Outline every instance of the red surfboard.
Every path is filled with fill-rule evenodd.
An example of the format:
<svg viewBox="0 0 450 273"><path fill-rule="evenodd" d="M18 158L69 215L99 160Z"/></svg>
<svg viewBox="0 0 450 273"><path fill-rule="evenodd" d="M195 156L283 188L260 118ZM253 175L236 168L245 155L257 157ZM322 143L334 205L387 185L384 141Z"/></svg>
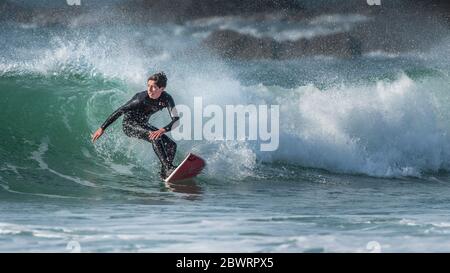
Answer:
<svg viewBox="0 0 450 273"><path fill-rule="evenodd" d="M170 176L165 179L165 182L171 182L179 180L183 180L195 177L196 176L202 171L206 164L204 160L195 154L189 153L179 166L170 174Z"/></svg>

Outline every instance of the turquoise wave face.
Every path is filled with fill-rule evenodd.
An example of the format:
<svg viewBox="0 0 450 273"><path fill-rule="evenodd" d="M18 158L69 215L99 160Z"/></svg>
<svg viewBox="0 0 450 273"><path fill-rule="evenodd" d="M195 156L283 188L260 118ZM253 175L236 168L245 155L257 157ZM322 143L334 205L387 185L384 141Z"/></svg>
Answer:
<svg viewBox="0 0 450 273"><path fill-rule="evenodd" d="M64 73L55 76L34 74L4 75L0 78L0 88L3 98L0 103L2 114L0 120L2 127L1 137L2 181L9 191L26 192L34 192L66 196L75 195L79 192L86 192L85 186L96 187L94 180L90 173L96 173L100 176L108 173L108 169L95 156L95 148L89 143L91 130L88 121L87 102L93 93L101 89L121 89L121 83L117 81L107 81L101 78L90 78L85 75ZM102 112L108 112L110 107Z"/></svg>

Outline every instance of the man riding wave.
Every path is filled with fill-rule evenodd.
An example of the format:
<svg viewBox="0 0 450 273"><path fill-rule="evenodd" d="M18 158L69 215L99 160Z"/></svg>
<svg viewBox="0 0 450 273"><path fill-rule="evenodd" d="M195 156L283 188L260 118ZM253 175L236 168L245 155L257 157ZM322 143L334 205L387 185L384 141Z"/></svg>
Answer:
<svg viewBox="0 0 450 273"><path fill-rule="evenodd" d="M149 77L147 81L147 90L137 93L127 102L111 114L101 126L92 136L93 143L103 134L107 127L123 114L123 131L129 137L133 137L145 140L152 143L153 149L161 163L161 167L160 178L166 179L175 168L173 162L176 152L177 147L176 143L165 134L177 126L179 118L173 98L165 90L167 83L167 77L162 71ZM171 118L171 122L162 128L158 128L148 123L150 116L164 108L168 109Z"/></svg>

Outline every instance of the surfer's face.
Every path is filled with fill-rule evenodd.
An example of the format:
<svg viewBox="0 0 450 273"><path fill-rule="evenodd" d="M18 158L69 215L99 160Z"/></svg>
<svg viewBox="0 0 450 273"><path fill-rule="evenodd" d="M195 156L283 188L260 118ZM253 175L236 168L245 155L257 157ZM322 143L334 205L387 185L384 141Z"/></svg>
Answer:
<svg viewBox="0 0 450 273"><path fill-rule="evenodd" d="M149 80L148 83L147 92L150 98L155 99L159 98L159 97L164 90L164 87L161 87L161 88L157 86L156 81L152 80Z"/></svg>

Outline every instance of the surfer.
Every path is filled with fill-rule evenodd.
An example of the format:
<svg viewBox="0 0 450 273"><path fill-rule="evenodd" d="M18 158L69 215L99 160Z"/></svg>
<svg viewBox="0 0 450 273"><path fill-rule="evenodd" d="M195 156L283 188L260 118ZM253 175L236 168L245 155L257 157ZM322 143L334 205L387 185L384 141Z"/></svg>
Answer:
<svg viewBox="0 0 450 273"><path fill-rule="evenodd" d="M137 93L126 103L120 107L110 115L97 131L91 136L94 143L104 132L107 127L123 114L123 131L129 137L134 137L148 141L152 144L153 148L161 163L161 170L160 175L163 180L176 168L172 164L174 159L177 147L176 143L165 134L177 126L179 118L173 98L165 90L167 83L167 77L162 71L149 77L147 81L147 90ZM168 109L171 118L171 122L165 126L159 129L148 123L150 116L164 108Z"/></svg>

